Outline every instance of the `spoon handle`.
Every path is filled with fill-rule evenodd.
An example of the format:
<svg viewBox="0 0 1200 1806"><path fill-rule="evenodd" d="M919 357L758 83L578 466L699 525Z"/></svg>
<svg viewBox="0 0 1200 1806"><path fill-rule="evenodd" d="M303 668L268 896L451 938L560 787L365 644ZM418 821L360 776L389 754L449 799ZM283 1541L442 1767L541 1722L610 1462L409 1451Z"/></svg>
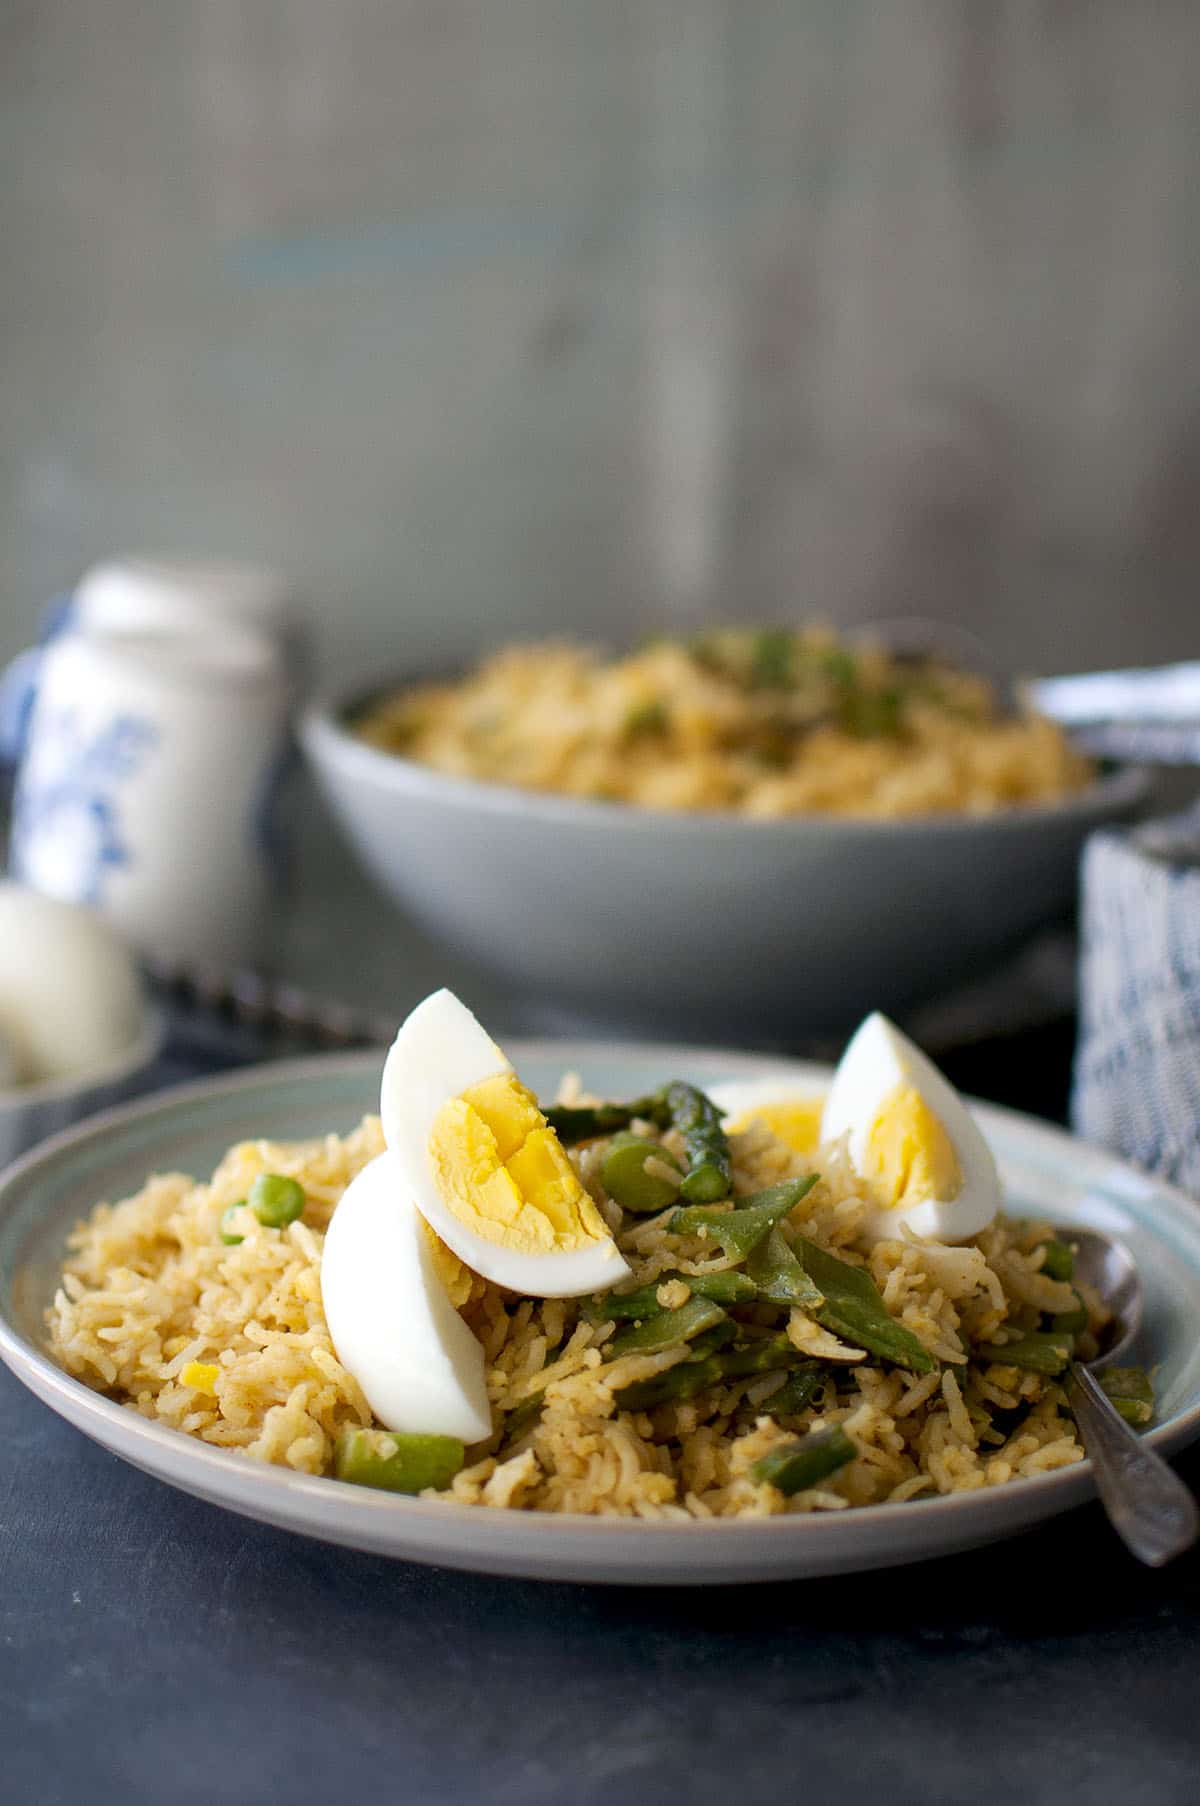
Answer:
<svg viewBox="0 0 1200 1806"><path fill-rule="evenodd" d="M1160 1567L1192 1545L1200 1535L1200 1511L1190 1491L1161 1457L1139 1439L1113 1406L1091 1373L1073 1361L1066 1376L1068 1397L1093 1468L1098 1493L1114 1528L1136 1558L1153 1567Z"/></svg>

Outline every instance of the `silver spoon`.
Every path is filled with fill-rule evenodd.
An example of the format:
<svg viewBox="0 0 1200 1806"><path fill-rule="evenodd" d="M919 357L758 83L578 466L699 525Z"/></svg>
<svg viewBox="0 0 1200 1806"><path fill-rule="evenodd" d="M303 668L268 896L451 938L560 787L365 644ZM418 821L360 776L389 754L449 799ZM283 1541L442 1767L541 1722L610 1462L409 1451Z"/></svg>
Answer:
<svg viewBox="0 0 1200 1806"><path fill-rule="evenodd" d="M1123 1245L1095 1230L1071 1227L1061 1233L1075 1250L1075 1277L1095 1288L1114 1314L1117 1334L1100 1356L1086 1366L1072 1359L1065 1380L1068 1399L1094 1473L1097 1490L1111 1523L1132 1554L1148 1565L1158 1568L1186 1550L1200 1537L1200 1511L1192 1494L1166 1462L1133 1431L1116 1410L1090 1370L1117 1363L1138 1334L1142 1315L1142 1286L1133 1257Z"/></svg>

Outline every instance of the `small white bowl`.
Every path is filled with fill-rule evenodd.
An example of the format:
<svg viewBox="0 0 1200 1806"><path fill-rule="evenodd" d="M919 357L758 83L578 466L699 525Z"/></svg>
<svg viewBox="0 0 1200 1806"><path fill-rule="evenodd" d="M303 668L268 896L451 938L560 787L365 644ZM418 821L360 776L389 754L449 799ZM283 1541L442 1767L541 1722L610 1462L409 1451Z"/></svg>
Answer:
<svg viewBox="0 0 1200 1806"><path fill-rule="evenodd" d="M0 1087L0 1168L5 1167L29 1148L92 1114L134 1096L159 1055L165 1039L165 1025L161 1014L147 1003L138 1035L120 1055L102 1065L69 1076L28 1085Z"/></svg>
<svg viewBox="0 0 1200 1806"><path fill-rule="evenodd" d="M438 938L516 986L538 1007L580 1009L595 1021L742 1044L775 1034L790 1038L843 1031L870 1009L901 1010L987 972L1002 955L1073 902L1081 846L1093 828L1135 815L1148 792L1147 773L1121 769L1060 803L1001 809L987 816L943 815L893 820L813 816L764 821L727 813L669 812L521 790L453 777L365 743L347 725L365 697L311 706L301 723L301 740L323 792L349 841L380 886Z"/></svg>

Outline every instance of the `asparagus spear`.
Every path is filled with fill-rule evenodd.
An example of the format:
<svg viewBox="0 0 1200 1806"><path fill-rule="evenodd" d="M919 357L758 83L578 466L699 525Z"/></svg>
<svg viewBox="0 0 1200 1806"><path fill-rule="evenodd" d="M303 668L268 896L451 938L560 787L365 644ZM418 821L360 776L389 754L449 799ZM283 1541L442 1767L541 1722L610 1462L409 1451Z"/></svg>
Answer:
<svg viewBox="0 0 1200 1806"><path fill-rule="evenodd" d="M689 1164L689 1170L680 1187L681 1195L695 1203L712 1202L730 1195L732 1188L732 1162L729 1142L722 1125L722 1114L704 1092L681 1080L667 1086L665 1096L672 1124L682 1137Z"/></svg>
<svg viewBox="0 0 1200 1806"><path fill-rule="evenodd" d="M664 1129L669 1126L670 1118L663 1093L659 1092L627 1103L604 1103L593 1106L552 1106L545 1111L546 1120L564 1145L575 1145L581 1142L611 1135L628 1128L634 1119L652 1122Z"/></svg>
<svg viewBox="0 0 1200 1806"><path fill-rule="evenodd" d="M673 1125L682 1135L690 1169L680 1188L683 1196L694 1202L711 1202L729 1195L732 1185L730 1149L720 1112L703 1091L685 1081L674 1081L656 1092L626 1103L605 1103L593 1106L553 1106L546 1111L546 1119L564 1144L569 1145L623 1131L636 1119L652 1122L661 1130Z"/></svg>

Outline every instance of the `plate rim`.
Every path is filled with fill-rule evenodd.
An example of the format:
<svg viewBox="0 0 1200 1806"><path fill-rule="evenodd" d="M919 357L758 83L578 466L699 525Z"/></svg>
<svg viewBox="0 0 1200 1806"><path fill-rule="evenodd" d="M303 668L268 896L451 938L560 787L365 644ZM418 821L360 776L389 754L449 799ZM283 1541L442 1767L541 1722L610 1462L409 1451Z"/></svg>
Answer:
<svg viewBox="0 0 1200 1806"><path fill-rule="evenodd" d="M538 1541L566 1555L576 1542L589 1544L584 1560L596 1560L594 1544L601 1537L615 1554L630 1537L647 1537L648 1548L669 1532L732 1557L742 1541L815 1550L841 1540L850 1525L894 1529L896 1543L913 1524L981 1530L974 1541L987 1542L1056 1514L1096 1495L1090 1460L995 1487L905 1501L882 1512L870 1507L749 1519L649 1519L480 1508L459 1503L376 1493L334 1479L251 1461L150 1419L94 1391L62 1369L0 1310L0 1359L38 1399L114 1454L169 1484L190 1490L170 1469L181 1463L217 1484L200 1495L226 1508L309 1534L351 1544L391 1513L416 1526L488 1524L490 1545L537 1527ZM384 1050L367 1049L270 1061L165 1087L151 1096L105 1110L41 1143L0 1172L0 1215L12 1193L62 1156L102 1142L112 1131L172 1114L179 1107L268 1088L277 1083L369 1072ZM726 1071L766 1076L774 1071L826 1083L833 1068L823 1063L702 1045L572 1038L513 1038L508 1044L515 1061L561 1061L566 1069L595 1060L658 1059L720 1064ZM1150 1189L1187 1215L1200 1233L1200 1203L1169 1183L1050 1122L1004 1106L967 1096L972 1111L1050 1151L1069 1149L1092 1167ZM1145 1434L1145 1441L1165 1455L1200 1437L1200 1400ZM327 1522L300 1524L282 1502L301 1510L305 1500L329 1502L321 1518L343 1517L340 1535ZM1036 1499L1047 1505L1012 1526L987 1522L1009 1517L1011 1504ZM147 1452L145 1464L88 1426L94 1422ZM442 1551L392 1551L403 1559L453 1561ZM221 1475L253 1500L223 1497ZM466 1538L460 1565L473 1566L471 1539ZM533 1571L513 1547L514 1571ZM922 1558L897 1552L895 1562ZM951 1536L948 1547L967 1546Z"/></svg>

